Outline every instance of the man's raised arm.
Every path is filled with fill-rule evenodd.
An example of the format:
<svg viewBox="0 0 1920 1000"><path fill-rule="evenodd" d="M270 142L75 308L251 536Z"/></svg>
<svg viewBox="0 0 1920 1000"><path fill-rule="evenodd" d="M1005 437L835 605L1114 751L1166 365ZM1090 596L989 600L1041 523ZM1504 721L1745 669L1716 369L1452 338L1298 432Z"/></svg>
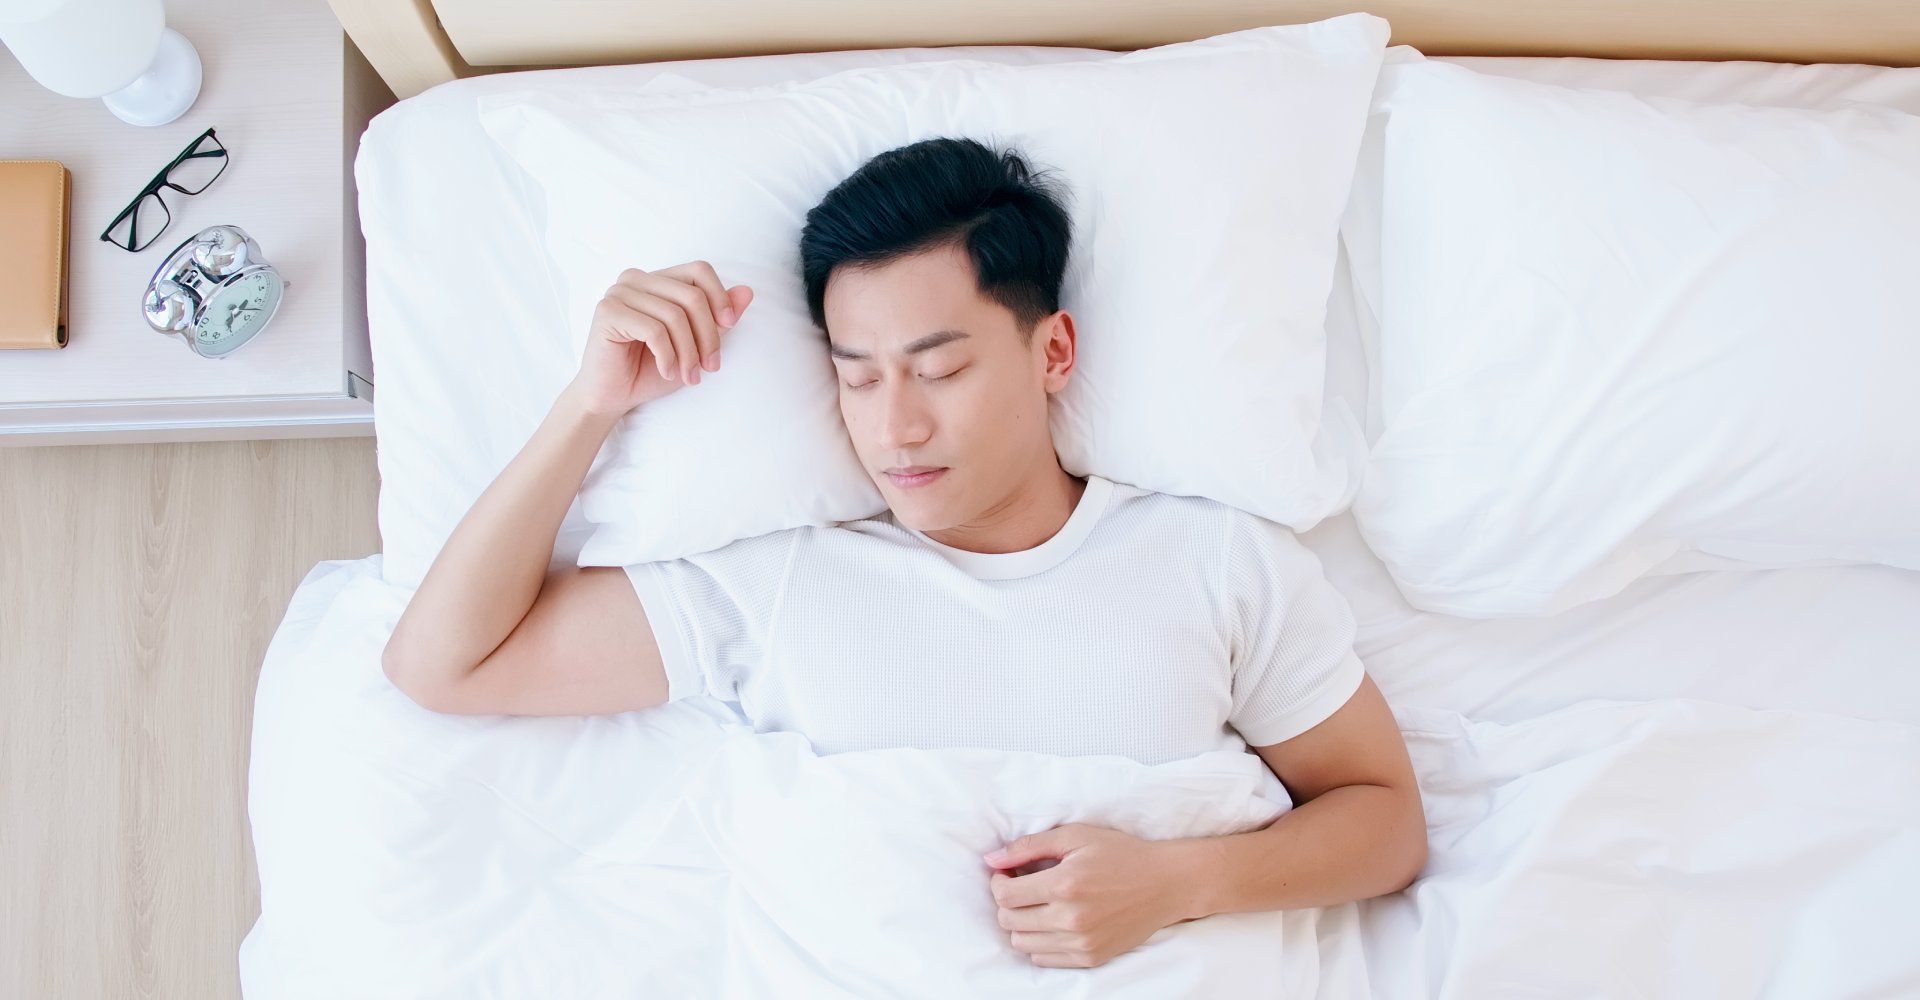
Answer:
<svg viewBox="0 0 1920 1000"><path fill-rule="evenodd" d="M450 535L397 624L382 656L385 673L410 697L432 710L468 714L600 714L648 707L666 700L666 681L651 627L620 568L569 568L547 572L559 527L605 437L625 413L718 369L721 332L734 325L753 297L745 285L726 289L708 264L696 262L654 272L627 270L599 303L580 369L524 447L485 490Z"/></svg>

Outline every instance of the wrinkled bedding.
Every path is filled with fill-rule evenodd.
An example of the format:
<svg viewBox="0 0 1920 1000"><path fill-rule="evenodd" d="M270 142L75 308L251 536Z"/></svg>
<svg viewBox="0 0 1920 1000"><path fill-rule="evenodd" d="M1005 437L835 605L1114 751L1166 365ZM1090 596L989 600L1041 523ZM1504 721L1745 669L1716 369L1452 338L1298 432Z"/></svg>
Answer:
<svg viewBox="0 0 1920 1000"><path fill-rule="evenodd" d="M701 698L616 717L551 719L441 716L417 708L382 677L378 655L407 595L381 580L377 557L315 566L269 648L257 694L249 806L261 876L262 913L239 954L244 992L255 1000L310 997L1299 996L1892 996L1920 991L1912 902L1920 885L1920 739L1914 726L1811 711L1754 709L1704 700L1583 701L1517 722L1480 721L1443 707L1395 705L1425 794L1433 854L1420 880L1406 893L1328 909L1210 917L1171 928L1099 970L1037 969L1011 948L998 928L979 855L1007 839L1067 822L1096 822L1154 838L1251 830L1289 808L1284 789L1252 754L1219 753L1154 767L1115 757L1061 758L991 751L879 751L819 757L795 734L751 734L722 702Z"/></svg>

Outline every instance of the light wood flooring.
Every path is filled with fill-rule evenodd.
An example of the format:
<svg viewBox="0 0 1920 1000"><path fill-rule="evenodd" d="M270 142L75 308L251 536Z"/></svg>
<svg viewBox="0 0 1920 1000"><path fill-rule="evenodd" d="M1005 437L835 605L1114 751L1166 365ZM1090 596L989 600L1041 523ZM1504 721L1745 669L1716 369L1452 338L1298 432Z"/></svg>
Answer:
<svg viewBox="0 0 1920 1000"><path fill-rule="evenodd" d="M239 997L236 948L258 913L258 890L245 813L247 751L255 679L264 651L298 581L317 560L361 557L377 550L375 461L372 438L0 449L0 997L45 1000L148 997L217 1000Z"/></svg>

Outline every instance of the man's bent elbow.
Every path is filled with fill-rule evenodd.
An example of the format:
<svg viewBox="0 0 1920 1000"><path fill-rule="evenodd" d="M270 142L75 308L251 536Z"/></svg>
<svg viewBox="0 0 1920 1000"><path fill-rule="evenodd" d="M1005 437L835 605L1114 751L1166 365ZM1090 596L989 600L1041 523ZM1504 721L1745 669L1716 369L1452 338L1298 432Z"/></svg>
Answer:
<svg viewBox="0 0 1920 1000"><path fill-rule="evenodd" d="M385 676L396 688L421 707L434 712L453 713L452 685L442 673L435 671L407 653L403 647L390 639L382 652L382 669Z"/></svg>

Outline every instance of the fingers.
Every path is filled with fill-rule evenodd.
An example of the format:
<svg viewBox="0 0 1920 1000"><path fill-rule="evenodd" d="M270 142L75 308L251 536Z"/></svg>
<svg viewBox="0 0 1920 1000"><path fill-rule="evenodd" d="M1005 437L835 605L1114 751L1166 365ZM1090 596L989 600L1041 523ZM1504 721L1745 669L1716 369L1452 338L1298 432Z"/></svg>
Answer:
<svg viewBox="0 0 1920 1000"><path fill-rule="evenodd" d="M1004 870L1016 868L1038 860L1064 858L1066 852L1079 843L1072 824L1017 838L1006 846L985 856L984 860L994 868Z"/></svg>
<svg viewBox="0 0 1920 1000"><path fill-rule="evenodd" d="M649 276L643 288L646 293L663 300L661 304L680 313L691 334L690 351L683 351L681 357L688 371L684 373L691 384L698 384L700 370L712 371L717 369L717 354L720 346L719 325L707 295L697 287L661 274Z"/></svg>
<svg viewBox="0 0 1920 1000"><path fill-rule="evenodd" d="M736 285L726 291L735 317L733 322L737 323L738 317L744 314L754 297L751 287L744 285Z"/></svg>
<svg viewBox="0 0 1920 1000"><path fill-rule="evenodd" d="M1042 904L1015 908L1001 907L997 908L997 920L1001 928L1008 931L1029 932L1073 930L1063 918L1055 904Z"/></svg>
<svg viewBox="0 0 1920 1000"><path fill-rule="evenodd" d="M1047 953L1073 953L1089 950L1091 943L1084 935L1059 931L1041 931L1035 932L1015 931L1010 936L1011 944L1016 950L1032 955Z"/></svg>
<svg viewBox="0 0 1920 1000"><path fill-rule="evenodd" d="M1033 906L1065 898L1063 894L1072 888L1070 876L1062 873L1062 869L1057 868L1017 877L996 873L990 877L990 888L997 905L1006 908Z"/></svg>
<svg viewBox="0 0 1920 1000"><path fill-rule="evenodd" d="M653 317L664 328L669 345L664 352L675 360L663 367L662 377L698 384L701 371L718 371L721 334L735 324L753 298L752 289L743 285L726 288L711 265L704 261L695 261L652 272L636 269L624 270L606 297L624 303L630 310Z"/></svg>
<svg viewBox="0 0 1920 1000"><path fill-rule="evenodd" d="M701 361L701 353L694 327L684 307L676 302L656 294L641 293L628 289L622 289L624 300L634 309L655 319L665 328L671 341L676 363L668 371L677 373L677 377L688 384L698 384Z"/></svg>
<svg viewBox="0 0 1920 1000"><path fill-rule="evenodd" d="M1017 951L1028 955L1034 966L1054 968L1093 968L1104 964L1108 957L1101 954L1090 936L1082 933L1053 931L1049 932L1013 932L1010 936L1011 945Z"/></svg>
<svg viewBox="0 0 1920 1000"><path fill-rule="evenodd" d="M1090 936L1072 932L1013 932L1009 937L1015 950L1027 954L1035 966L1054 968L1092 968L1104 964L1106 957L1099 952Z"/></svg>
<svg viewBox="0 0 1920 1000"><path fill-rule="evenodd" d="M633 307L626 299L624 291L616 287L602 301L596 314L596 325L605 328L613 339L644 344L653 355L656 368L661 378L672 381L677 367L677 356L668 328L656 318Z"/></svg>
<svg viewBox="0 0 1920 1000"><path fill-rule="evenodd" d="M699 260L664 269L658 273L675 277L689 284L705 297L711 315L721 327L729 327L737 323L737 312L729 316L729 311L734 309L728 292L714 268L707 261Z"/></svg>

